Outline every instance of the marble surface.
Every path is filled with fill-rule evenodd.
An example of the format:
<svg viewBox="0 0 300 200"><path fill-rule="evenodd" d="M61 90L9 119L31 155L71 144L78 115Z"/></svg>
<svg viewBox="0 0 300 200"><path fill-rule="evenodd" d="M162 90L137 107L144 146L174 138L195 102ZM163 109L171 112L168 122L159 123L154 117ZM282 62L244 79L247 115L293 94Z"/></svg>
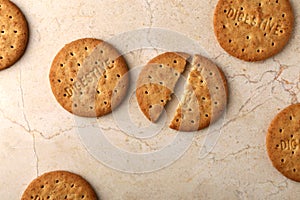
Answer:
<svg viewBox="0 0 300 200"><path fill-rule="evenodd" d="M244 62L230 56L219 46L213 33L212 17L217 0L202 1L188 0L79 0L75 1L59 0L12 0L21 8L28 19L30 30L30 40L25 54L20 61L7 70L0 71L0 199L19 199L30 181L45 172L55 170L67 170L80 174L92 184L100 199L123 199L127 200L140 199L296 199L300 194L299 184L287 179L274 169L266 153L265 140L266 132L270 122L279 111L292 103L298 102L300 97L300 23L300 1L291 0L295 14L295 27L290 41L281 53L265 61L253 63ZM149 159L139 164L139 173L134 173L135 166L127 171L114 166L118 161L116 155L111 155L114 163L104 163L95 156L81 139L83 129L97 125L97 129L102 131L106 139L119 148L132 153L149 155L147 159L151 158L151 153L155 152L174 141L175 132L170 131L165 123L159 135L145 140L129 135L120 129L112 114L94 121L79 120L61 108L52 95L48 75L52 60L58 51L67 43L79 38L92 37L109 40L123 33L144 28L147 30L157 28L178 33L191 40L204 49L207 56L219 65L225 73L229 83L230 95L229 103L221 125L190 135L182 136L192 140L189 148L180 152L181 157L171 160L175 162L160 166L158 170L147 168ZM137 49L125 55L131 69L144 64L147 60L162 50L150 47L146 49ZM142 126L150 125L140 121L141 115L136 105L136 101L133 96L128 102L131 112L131 119ZM178 43L175 47L181 48L180 41L175 40L172 44ZM123 45L129 45L133 42L129 38ZM211 148L205 146L212 139ZM111 153L104 148L102 152ZM144 174L142 169L148 169Z"/></svg>

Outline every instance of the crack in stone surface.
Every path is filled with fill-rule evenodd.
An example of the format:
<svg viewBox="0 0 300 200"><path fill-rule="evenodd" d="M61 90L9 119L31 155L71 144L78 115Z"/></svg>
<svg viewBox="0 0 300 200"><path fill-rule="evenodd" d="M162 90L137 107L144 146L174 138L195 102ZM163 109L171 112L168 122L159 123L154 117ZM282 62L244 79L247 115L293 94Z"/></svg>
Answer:
<svg viewBox="0 0 300 200"><path fill-rule="evenodd" d="M243 148L235 152L228 154L221 158L217 159L213 158L214 162L220 162L224 161L230 157L234 157L238 155L243 154L246 152L247 152L251 149L255 149L260 150L264 148L261 146L251 146L247 144L246 147Z"/></svg>
<svg viewBox="0 0 300 200"><path fill-rule="evenodd" d="M120 132L127 136L127 138L129 138L133 139L137 141L141 144L143 144L149 148L149 150L153 151L157 149L154 148L149 144L144 139L140 138L130 135L129 135L124 131L123 130L111 127L99 127L103 130L108 131L115 131Z"/></svg>

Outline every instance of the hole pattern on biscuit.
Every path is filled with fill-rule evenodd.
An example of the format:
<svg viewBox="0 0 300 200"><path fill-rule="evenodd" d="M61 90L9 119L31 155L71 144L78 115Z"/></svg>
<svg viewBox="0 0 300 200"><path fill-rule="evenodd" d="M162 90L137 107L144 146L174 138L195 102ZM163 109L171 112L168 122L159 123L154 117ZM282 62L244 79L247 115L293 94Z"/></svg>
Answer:
<svg viewBox="0 0 300 200"><path fill-rule="evenodd" d="M106 105L107 105L107 102L106 101L102 102Z"/></svg>
<svg viewBox="0 0 300 200"><path fill-rule="evenodd" d="M279 132L282 133L283 131L283 129L279 129Z"/></svg>
<svg viewBox="0 0 300 200"><path fill-rule="evenodd" d="M293 154L296 152L292 151L292 155Z"/></svg>
<svg viewBox="0 0 300 200"><path fill-rule="evenodd" d="M58 79L58 82L61 83L61 81L62 80Z"/></svg>
<svg viewBox="0 0 300 200"><path fill-rule="evenodd" d="M293 117L291 116L288 118L291 120L293 120Z"/></svg>
<svg viewBox="0 0 300 200"><path fill-rule="evenodd" d="M152 108L152 105L150 105L149 108Z"/></svg>
<svg viewBox="0 0 300 200"><path fill-rule="evenodd" d="M282 164L284 161L284 159L281 159Z"/></svg>
<svg viewBox="0 0 300 200"><path fill-rule="evenodd" d="M205 117L208 118L210 116L207 114L205 114Z"/></svg>
<svg viewBox="0 0 300 200"><path fill-rule="evenodd" d="M149 92L147 91L145 91L145 94L149 94Z"/></svg>
<svg viewBox="0 0 300 200"><path fill-rule="evenodd" d="M282 15L283 19L285 16L284 12Z"/></svg>
<svg viewBox="0 0 300 200"><path fill-rule="evenodd" d="M296 169L294 167L293 172L296 172Z"/></svg>
<svg viewBox="0 0 300 200"><path fill-rule="evenodd" d="M85 48L86 52L88 49L86 46Z"/></svg>
<svg viewBox="0 0 300 200"><path fill-rule="evenodd" d="M14 30L14 33L18 33L18 31L16 30Z"/></svg>
<svg viewBox="0 0 300 200"><path fill-rule="evenodd" d="M196 122L194 120L190 120L192 121L190 122L194 124Z"/></svg>
<svg viewBox="0 0 300 200"><path fill-rule="evenodd" d="M69 53L71 54L69 55L74 56L74 53L72 52Z"/></svg>
<svg viewBox="0 0 300 200"><path fill-rule="evenodd" d="M177 60L172 61L174 62L175 65L177 62Z"/></svg>
<svg viewBox="0 0 300 200"><path fill-rule="evenodd" d="M117 76L119 79L121 77L118 73Z"/></svg>

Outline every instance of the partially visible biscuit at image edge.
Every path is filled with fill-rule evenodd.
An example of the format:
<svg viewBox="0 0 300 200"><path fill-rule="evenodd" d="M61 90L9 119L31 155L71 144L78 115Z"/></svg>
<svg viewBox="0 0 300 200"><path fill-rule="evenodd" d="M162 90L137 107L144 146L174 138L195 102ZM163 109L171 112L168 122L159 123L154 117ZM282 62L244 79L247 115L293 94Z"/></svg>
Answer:
<svg viewBox="0 0 300 200"><path fill-rule="evenodd" d="M10 67L18 61L24 53L27 45L29 32L27 22L22 12L15 4L8 0L0 0L0 23L1 27L0 30L0 70Z"/></svg>

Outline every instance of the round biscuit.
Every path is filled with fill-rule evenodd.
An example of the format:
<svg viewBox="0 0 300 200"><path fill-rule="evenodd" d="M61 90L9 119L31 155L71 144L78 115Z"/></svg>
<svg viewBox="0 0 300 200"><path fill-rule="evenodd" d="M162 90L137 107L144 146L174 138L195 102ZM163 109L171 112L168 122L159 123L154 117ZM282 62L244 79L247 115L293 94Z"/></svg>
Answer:
<svg viewBox="0 0 300 200"><path fill-rule="evenodd" d="M266 140L266 146L269 157L274 167L282 174L288 178L296 181L300 182L300 150L299 152L300 144L300 103L289 106L278 113L272 121L268 129Z"/></svg>
<svg viewBox="0 0 300 200"><path fill-rule="evenodd" d="M128 86L128 68L125 59L120 55L118 51L109 44L101 40L90 38L84 38L72 42L64 46L59 52L54 59L51 67L49 77L52 91L56 99L64 109L76 115L86 117L99 117L109 113L120 104L126 94Z"/></svg>
<svg viewBox="0 0 300 200"><path fill-rule="evenodd" d="M217 39L222 48L228 53L233 56L246 61L258 61L266 59L280 52L287 43L291 35L294 23L294 15L289 0L239 0L241 1L233 0L219 0L214 13L214 31Z"/></svg>
<svg viewBox="0 0 300 200"><path fill-rule="evenodd" d="M0 70L7 68L11 66L19 60L24 53L27 45L29 32L27 22L22 12L15 4L8 0L0 0L0 27L1 25L0 34Z"/></svg>
<svg viewBox="0 0 300 200"><path fill-rule="evenodd" d="M60 200L66 199L79 200L96 200L98 199L96 194L92 187L85 179L78 175L67 171L53 171L44 174L38 177L31 182L26 189L23 194L21 200L27 200L40 199L49 200L53 199Z"/></svg>

